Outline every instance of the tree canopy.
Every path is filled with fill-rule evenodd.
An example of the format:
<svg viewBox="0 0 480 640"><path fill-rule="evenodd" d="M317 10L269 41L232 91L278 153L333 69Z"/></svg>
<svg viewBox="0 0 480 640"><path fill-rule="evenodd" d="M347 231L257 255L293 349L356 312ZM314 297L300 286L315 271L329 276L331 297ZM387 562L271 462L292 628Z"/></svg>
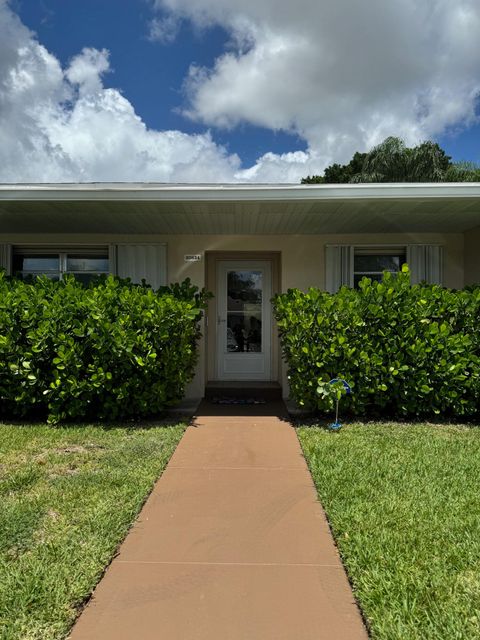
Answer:
<svg viewBox="0 0 480 640"><path fill-rule="evenodd" d="M469 162L452 163L451 158L436 142L426 141L414 147L407 147L402 139L395 137L389 137L366 153L356 152L349 163L343 165L335 163L326 168L323 176L318 175L308 176L301 179L301 184L336 183L334 184L351 183L442 182L467 182L480 181L480 166Z"/></svg>

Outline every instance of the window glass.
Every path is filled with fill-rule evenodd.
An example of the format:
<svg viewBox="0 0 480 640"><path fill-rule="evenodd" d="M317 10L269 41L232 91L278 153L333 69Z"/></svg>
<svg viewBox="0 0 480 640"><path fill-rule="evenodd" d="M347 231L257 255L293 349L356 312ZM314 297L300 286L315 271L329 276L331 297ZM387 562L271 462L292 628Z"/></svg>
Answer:
<svg viewBox="0 0 480 640"><path fill-rule="evenodd" d="M14 249L12 264L14 276L21 277L44 275L55 280L61 279L66 273L72 274L80 281L86 284L99 275L109 273L109 261L108 254L102 252L97 254L89 252L81 253L67 253L63 251L54 252L50 251L44 254L37 252L30 253Z"/></svg>
<svg viewBox="0 0 480 640"><path fill-rule="evenodd" d="M104 273L109 271L109 263L108 256L94 256L70 255L67 256L67 270L68 272L72 271Z"/></svg>
<svg viewBox="0 0 480 640"><path fill-rule="evenodd" d="M401 255L370 255L366 254L364 255L355 255L355 272L382 272L386 270L395 272L400 270L401 264Z"/></svg>
<svg viewBox="0 0 480 640"><path fill-rule="evenodd" d="M259 270L230 270L227 275L227 305L226 344L227 352L262 352L262 310L263 288L263 272Z"/></svg>
<svg viewBox="0 0 480 640"><path fill-rule="evenodd" d="M60 273L56 272L45 272L26 271L22 272L14 272L15 276L22 279L29 279L36 278L42 276L46 277L54 281L59 281L61 278Z"/></svg>
<svg viewBox="0 0 480 640"><path fill-rule="evenodd" d="M398 273L403 265L406 261L405 253L401 252L396 253L392 252L378 253L372 253L365 251L364 253L360 252L354 254L354 287L358 287L359 283L363 277L367 277L375 281L381 281L385 270L394 273Z"/></svg>
<svg viewBox="0 0 480 640"><path fill-rule="evenodd" d="M96 273L90 272L92 273L84 272L86 273L78 272L73 272L75 273L70 273L67 275L72 275L76 278L75 279L81 282L86 285L90 283L93 280L97 278L103 274Z"/></svg>
<svg viewBox="0 0 480 640"><path fill-rule="evenodd" d="M34 255L30 256L26 255L21 255L19 256L15 256L14 265L14 270L24 272L26 271L31 272L36 272L45 273L54 271L58 272L60 268L60 261L58 255L48 255L42 256Z"/></svg>

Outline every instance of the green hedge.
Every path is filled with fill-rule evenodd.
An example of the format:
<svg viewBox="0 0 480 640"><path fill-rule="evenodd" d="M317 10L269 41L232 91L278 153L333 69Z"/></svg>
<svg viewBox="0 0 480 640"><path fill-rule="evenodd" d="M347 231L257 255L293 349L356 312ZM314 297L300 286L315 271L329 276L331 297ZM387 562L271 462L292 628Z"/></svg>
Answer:
<svg viewBox="0 0 480 640"><path fill-rule="evenodd" d="M96 418L108 420L157 414L182 397L187 383L192 379L197 357L196 342L199 337L199 321L207 296L188 282L161 288L157 293L148 287L109 277L86 288L71 276L57 283L42 277L29 282L6 276L0 271L0 410L6 416L24 416L33 412L47 417L52 422L74 419Z"/></svg>
<svg viewBox="0 0 480 640"><path fill-rule="evenodd" d="M291 290L274 298L274 307L280 333L284 357L288 364L291 395L300 406L321 411L331 410L337 390L327 384L331 378L342 377L352 384L352 395L342 400L342 406L353 414L404 418L453 417L478 417L480 393L480 288L456 291L433 285L410 285L408 267L404 265L402 274L385 273L382 283L363 278L358 289L343 288L334 295L315 289L304 292Z"/></svg>

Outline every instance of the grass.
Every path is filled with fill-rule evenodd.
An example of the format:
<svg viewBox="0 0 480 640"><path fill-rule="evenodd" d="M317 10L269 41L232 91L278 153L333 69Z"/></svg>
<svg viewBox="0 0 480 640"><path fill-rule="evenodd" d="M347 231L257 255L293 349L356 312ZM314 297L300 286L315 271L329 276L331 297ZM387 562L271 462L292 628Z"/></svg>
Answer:
<svg viewBox="0 0 480 640"><path fill-rule="evenodd" d="M138 428L103 428L94 426L57 428L34 425L0 425L0 639L5 640L57 640L65 637L77 615L130 527L152 487L164 468L181 437L185 426Z"/></svg>
<svg viewBox="0 0 480 640"><path fill-rule="evenodd" d="M298 429L298 435L314 480L356 595L373 638L379 640L480 640L480 427L384 424L350 424L337 434L319 428L303 427Z"/></svg>

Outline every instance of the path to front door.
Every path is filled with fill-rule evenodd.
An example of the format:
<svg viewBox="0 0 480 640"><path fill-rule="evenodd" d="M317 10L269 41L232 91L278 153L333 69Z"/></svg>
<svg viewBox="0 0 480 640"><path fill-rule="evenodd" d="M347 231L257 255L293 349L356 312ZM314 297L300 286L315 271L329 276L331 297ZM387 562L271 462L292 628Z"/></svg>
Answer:
<svg viewBox="0 0 480 640"><path fill-rule="evenodd" d="M282 405L221 406L204 403L194 425L190 426L132 529L73 631L72 640L299 640L366 640L367 636L294 431L285 416Z"/></svg>

